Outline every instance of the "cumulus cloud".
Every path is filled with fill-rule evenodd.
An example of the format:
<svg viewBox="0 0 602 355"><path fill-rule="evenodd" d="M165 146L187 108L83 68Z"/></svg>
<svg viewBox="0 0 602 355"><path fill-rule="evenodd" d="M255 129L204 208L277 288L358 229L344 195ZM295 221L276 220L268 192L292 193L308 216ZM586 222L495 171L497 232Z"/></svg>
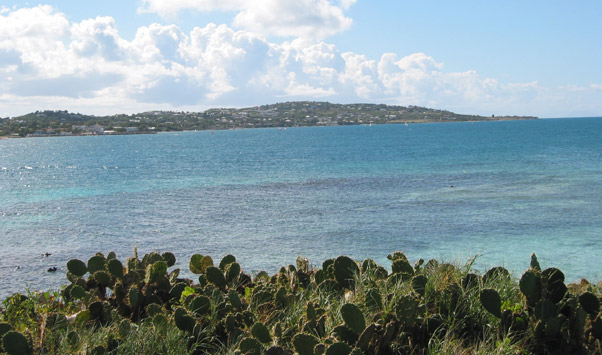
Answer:
<svg viewBox="0 0 602 355"><path fill-rule="evenodd" d="M532 114L544 116L585 115L589 112L602 112L601 84L544 88L536 82L520 83L504 83L494 78L484 78L475 71L447 72L443 63L425 53L405 55L386 53L376 60L359 53L342 52L331 43L303 38L277 43L256 32L234 29L226 25L209 24L184 33L177 25L152 24L138 28L133 39L127 41L120 34L112 17L99 17L72 23L61 13L48 6L0 11L0 116L25 113L37 109L66 109L94 113L136 112L152 109L200 110L215 106L243 106L277 102L281 100L328 100L334 102L370 102L407 105L420 105L467 113L492 114ZM341 7L354 1L340 1ZM179 6L189 1L174 1ZM233 1L222 6L237 4Z"/></svg>
<svg viewBox="0 0 602 355"><path fill-rule="evenodd" d="M253 1L233 0L143 0L139 11L156 13L167 18L174 18L181 10L212 11L230 11L236 13L233 22L234 27L268 36L318 38L324 38L346 30L352 26L352 19L344 15L344 11L348 9L356 0L343 0L338 4L328 0L257 0Z"/></svg>

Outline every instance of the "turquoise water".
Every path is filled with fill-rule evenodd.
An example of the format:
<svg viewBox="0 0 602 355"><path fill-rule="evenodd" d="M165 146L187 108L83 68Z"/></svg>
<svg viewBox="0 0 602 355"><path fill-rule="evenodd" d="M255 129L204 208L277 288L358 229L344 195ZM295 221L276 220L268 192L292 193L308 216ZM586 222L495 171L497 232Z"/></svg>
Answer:
<svg viewBox="0 0 602 355"><path fill-rule="evenodd" d="M291 264L299 254L315 264L343 254L359 259L371 258L387 266L386 254L402 249L411 260L434 258L461 262L479 254L475 268L481 271L500 264L519 274L528 266L530 254L535 251L544 267L559 266L571 281L583 277L598 281L602 274L602 118L525 121L328 127L173 133L150 135L76 137L0 140L0 296L28 288L55 288L66 282L64 274L66 261L74 257L86 259L98 251L115 251L123 259L131 255L135 245L141 253L157 250L174 252L184 270L192 253L210 254L217 260L227 253L235 254L248 273L259 270L275 272L279 266ZM53 265L60 269L56 274L45 271Z"/></svg>

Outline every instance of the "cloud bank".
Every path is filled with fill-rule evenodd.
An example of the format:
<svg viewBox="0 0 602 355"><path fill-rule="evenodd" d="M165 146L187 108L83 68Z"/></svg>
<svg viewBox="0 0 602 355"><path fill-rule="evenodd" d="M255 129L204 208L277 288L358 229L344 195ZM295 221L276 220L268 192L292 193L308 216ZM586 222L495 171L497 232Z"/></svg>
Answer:
<svg viewBox="0 0 602 355"><path fill-rule="evenodd" d="M189 10L202 12L219 11L227 11L236 13L233 22L233 27L264 35L272 35L284 37L298 37L320 39L347 30L352 25L352 20L344 15L344 11L348 9L356 0L344 0L340 3L333 3L329 0L256 0L252 1L242 0L142 0L142 4L139 8L139 12L151 12L167 18L175 18L180 11Z"/></svg>
<svg viewBox="0 0 602 355"><path fill-rule="evenodd" d="M153 11L168 15L183 9L237 11L233 26L208 24L185 33L176 25L153 24L139 28L131 41L120 36L113 17L99 17L74 23L50 6L16 9L1 9L0 14L0 116L21 114L38 109L65 109L100 114L158 109L199 110L216 106L243 106L294 100L326 100L334 102L371 102L444 108L458 112L488 114L532 114L544 116L585 115L602 111L600 96L602 85L595 83L586 87L545 88L536 83L503 83L493 78L483 78L476 71L446 72L444 64L424 53L405 55L386 53L376 60L357 53L339 51L335 45L308 36L278 43L268 40L262 33L276 26L283 36L305 31L301 27L313 22L305 16L315 17L315 29L330 21L345 29L343 11L354 1L343 1L336 5L325 0L302 0L323 5L313 14L300 15L281 27L278 20L255 20L268 15L259 6L251 11L243 1L211 1L171 0L171 8L162 0L145 0L143 11ZM295 12L294 3L285 1L261 0L260 4L282 8L283 18Z"/></svg>

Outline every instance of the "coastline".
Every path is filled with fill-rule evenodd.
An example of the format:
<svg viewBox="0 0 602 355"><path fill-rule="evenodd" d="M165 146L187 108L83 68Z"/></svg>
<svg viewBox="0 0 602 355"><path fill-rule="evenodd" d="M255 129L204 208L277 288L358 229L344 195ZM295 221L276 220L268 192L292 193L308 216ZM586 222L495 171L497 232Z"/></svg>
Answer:
<svg viewBox="0 0 602 355"><path fill-rule="evenodd" d="M219 131L266 128L280 129L284 128L309 127L355 126L380 125L392 124L396 125L411 124L453 123L472 122L488 122L511 121L539 120L539 117L521 116L502 116L498 117L479 120L462 120L450 119L446 120L438 119L421 119L393 120L383 123L376 123L372 122L368 123L338 124L315 124L288 126L269 126L255 127L235 126L227 128L219 127L190 130L191 129L177 130L151 131L125 132L97 133L82 132L84 133L56 134L32 134L24 136L13 135L7 136L0 136L0 140L7 139L30 138L65 137L96 136L138 135L146 135L162 133L184 132L205 131Z"/></svg>

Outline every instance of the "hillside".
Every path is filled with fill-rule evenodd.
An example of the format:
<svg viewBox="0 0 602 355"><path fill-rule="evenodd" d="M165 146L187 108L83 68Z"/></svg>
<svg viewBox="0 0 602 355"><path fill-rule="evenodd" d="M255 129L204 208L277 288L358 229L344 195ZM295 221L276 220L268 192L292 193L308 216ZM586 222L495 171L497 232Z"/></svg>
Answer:
<svg viewBox="0 0 602 355"><path fill-rule="evenodd" d="M317 126L372 124L438 122L507 120L524 119L536 119L536 117L516 116L483 116L458 114L448 111L415 106L392 106L381 104L335 104L327 102L319 102L299 101L244 108L215 108L200 112L152 111L129 115L123 114L108 116L96 116L64 111L38 111L18 117L8 118L0 118L0 136L40 136L151 133L169 131L196 130L213 130L239 128Z"/></svg>

